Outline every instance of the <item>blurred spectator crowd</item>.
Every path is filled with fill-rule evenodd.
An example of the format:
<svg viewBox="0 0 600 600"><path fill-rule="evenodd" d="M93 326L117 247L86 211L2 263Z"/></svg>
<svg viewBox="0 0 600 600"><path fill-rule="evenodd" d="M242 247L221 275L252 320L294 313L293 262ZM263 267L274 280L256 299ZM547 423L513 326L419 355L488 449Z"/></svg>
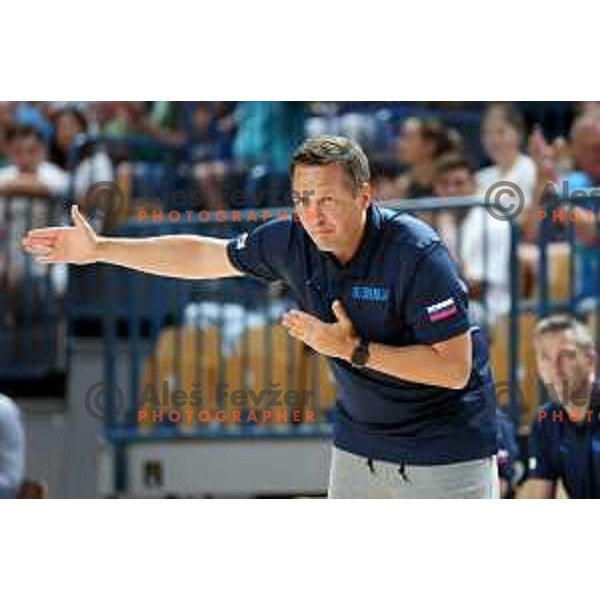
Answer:
<svg viewBox="0 0 600 600"><path fill-rule="evenodd" d="M596 103L510 103L277 102L158 102L0 102L0 280L10 287L23 277L26 262L18 243L25 228L63 222L65 204L77 199L89 215L96 203L85 195L96 182L116 181L127 197L147 198L152 208L205 209L209 210L289 205L287 168L290 154L303 137L338 133L358 139L371 159L374 195L381 202L423 198L482 197L496 182L511 181L522 189L525 206L519 217L521 228L520 258L532 274L537 265L538 211L549 182L567 182L571 190L600 184L600 105ZM470 287L475 317L492 323L509 309L510 223L493 218L481 207L469 210L425 211L416 214L437 228L461 266ZM581 254L577 271L577 297L593 296L597 271L595 222L583 220L575 225ZM56 291L65 290L65 274L54 268L53 280ZM566 226L553 223L551 241L561 242ZM175 205L172 190L185 191L185 202ZM46 274L45 267L31 263L29 267L33 276ZM100 226L108 229L116 220L104 219ZM132 215L125 206L118 219ZM595 206L583 204L581 211L595 210ZM524 281L523 294L534 283Z"/></svg>
<svg viewBox="0 0 600 600"><path fill-rule="evenodd" d="M90 193L99 182L117 182L125 201L118 212L101 213L95 226L105 231L135 215L131 198L138 208L212 210L290 205L290 185L287 170L291 152L304 137L325 134L347 135L359 141L371 159L373 194L382 203L412 199L482 198L496 183L509 181L521 190L524 206L518 218L520 234L518 252L524 275L520 296L526 298L534 293L539 259L539 209L554 198L548 195L548 182L556 183L556 190L590 188L600 185L600 103L536 103L252 102L158 102L0 102L0 281L5 289L19 288L23 278L43 280L49 268L26 259L20 248L20 239L27 228L65 222L67 205L76 200L90 217L95 217L103 195ZM511 222L495 218L482 207L442 210L414 211L438 230L459 264L470 289L474 319L492 325L510 309ZM596 221L584 218L574 224L577 253L575 292L578 299L594 298L598 274ZM551 223L549 238L555 255L569 253L565 241L569 220ZM54 290L61 296L66 286L66 270L57 265L50 270ZM591 197L577 209L581 215L597 210Z"/></svg>

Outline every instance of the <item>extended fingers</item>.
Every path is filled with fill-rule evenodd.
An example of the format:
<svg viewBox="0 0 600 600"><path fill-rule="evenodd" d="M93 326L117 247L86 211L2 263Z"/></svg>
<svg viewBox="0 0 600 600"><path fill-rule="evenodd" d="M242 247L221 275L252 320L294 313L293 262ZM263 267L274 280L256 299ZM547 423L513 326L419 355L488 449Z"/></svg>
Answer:
<svg viewBox="0 0 600 600"><path fill-rule="evenodd" d="M24 238L22 241L22 245L24 250L35 256L45 256L52 252L56 245L55 240L49 239L32 239Z"/></svg>
<svg viewBox="0 0 600 600"><path fill-rule="evenodd" d="M291 310L290 312L284 314L281 321L282 325L287 329L289 333L295 337L301 337L302 333L304 329L304 323L297 315L291 314Z"/></svg>
<svg viewBox="0 0 600 600"><path fill-rule="evenodd" d="M296 338L302 340L306 340L309 336L313 329L315 322L319 320L302 311L294 310L290 310L283 315L281 322L291 335Z"/></svg>

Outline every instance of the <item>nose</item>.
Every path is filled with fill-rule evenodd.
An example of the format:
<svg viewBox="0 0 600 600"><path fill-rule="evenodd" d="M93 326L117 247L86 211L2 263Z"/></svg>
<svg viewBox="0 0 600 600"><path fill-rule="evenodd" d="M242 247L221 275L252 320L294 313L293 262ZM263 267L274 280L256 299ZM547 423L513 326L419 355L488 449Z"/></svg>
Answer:
<svg viewBox="0 0 600 600"><path fill-rule="evenodd" d="M566 375L567 371L566 365L567 357L560 353L559 353L556 359L555 364L555 370L560 379Z"/></svg>

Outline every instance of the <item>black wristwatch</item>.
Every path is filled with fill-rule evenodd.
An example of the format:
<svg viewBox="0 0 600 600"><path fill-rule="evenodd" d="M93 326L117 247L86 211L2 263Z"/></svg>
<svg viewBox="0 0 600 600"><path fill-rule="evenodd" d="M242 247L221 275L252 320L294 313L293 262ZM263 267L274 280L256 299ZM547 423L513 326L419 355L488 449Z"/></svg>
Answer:
<svg viewBox="0 0 600 600"><path fill-rule="evenodd" d="M369 342L366 340L360 339L351 356L350 363L356 368L361 369L365 367L368 361L370 356L369 351Z"/></svg>

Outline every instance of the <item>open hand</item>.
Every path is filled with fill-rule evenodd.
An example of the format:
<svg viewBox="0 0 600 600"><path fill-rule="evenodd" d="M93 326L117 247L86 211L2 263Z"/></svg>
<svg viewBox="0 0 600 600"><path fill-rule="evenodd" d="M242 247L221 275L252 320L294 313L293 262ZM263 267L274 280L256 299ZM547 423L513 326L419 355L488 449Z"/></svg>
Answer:
<svg viewBox="0 0 600 600"><path fill-rule="evenodd" d="M24 250L32 255L39 263L53 263L64 262L78 264L85 264L97 261L98 237L87 221L80 213L77 205L72 205L71 214L74 223L74 227L53 227L29 230L22 240L22 246Z"/></svg>

